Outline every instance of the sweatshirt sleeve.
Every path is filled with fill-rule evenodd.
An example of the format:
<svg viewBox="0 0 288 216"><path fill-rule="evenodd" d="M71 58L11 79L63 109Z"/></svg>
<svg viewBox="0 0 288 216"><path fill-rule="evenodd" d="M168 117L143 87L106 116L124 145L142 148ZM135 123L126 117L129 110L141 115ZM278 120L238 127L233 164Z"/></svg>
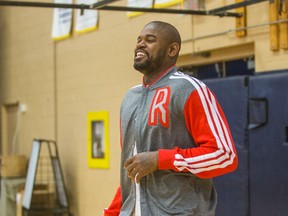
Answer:
<svg viewBox="0 0 288 216"><path fill-rule="evenodd" d="M119 186L113 199L111 203L108 208L105 208L104 211L104 216L118 216L120 214L120 210L122 205L122 201L121 192L120 186Z"/></svg>
<svg viewBox="0 0 288 216"><path fill-rule="evenodd" d="M222 175L234 171L238 165L238 160L234 144L226 118L217 100L212 92L204 85L192 92L186 102L184 109L184 113L187 127L197 146L186 149L181 149L176 146L174 149L160 149L158 153L158 167L160 170L171 169L178 172L190 172L201 178L210 178Z"/></svg>

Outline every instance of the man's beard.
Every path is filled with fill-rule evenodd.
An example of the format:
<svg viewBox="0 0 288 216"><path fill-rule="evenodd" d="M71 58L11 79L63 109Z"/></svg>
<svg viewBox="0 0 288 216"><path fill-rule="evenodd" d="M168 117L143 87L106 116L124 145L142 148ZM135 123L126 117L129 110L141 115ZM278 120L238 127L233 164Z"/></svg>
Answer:
<svg viewBox="0 0 288 216"><path fill-rule="evenodd" d="M152 71L156 69L161 66L162 63L165 56L165 50L160 50L157 55L157 57L153 59L148 57L143 61L135 61L134 59L134 66L133 64L134 69L142 73L146 73L150 71Z"/></svg>
<svg viewBox="0 0 288 216"><path fill-rule="evenodd" d="M148 68L150 68L148 67L152 65L150 64L152 64L149 59L147 59L143 62L140 62L134 61L134 66L133 64L134 69L141 72L142 71Z"/></svg>

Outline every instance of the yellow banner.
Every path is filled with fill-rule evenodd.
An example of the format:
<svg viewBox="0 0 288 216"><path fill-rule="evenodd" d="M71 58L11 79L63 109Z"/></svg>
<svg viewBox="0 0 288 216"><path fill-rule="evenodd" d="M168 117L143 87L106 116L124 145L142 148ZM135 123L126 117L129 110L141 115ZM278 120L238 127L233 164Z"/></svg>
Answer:
<svg viewBox="0 0 288 216"><path fill-rule="evenodd" d="M152 8L153 6L153 0L128 0L127 2L127 6L129 7L146 8ZM170 7L179 4L181 4L185 1L183 0L155 0L154 7L157 8L161 8ZM143 12L127 12L127 16L130 17L134 17L143 14Z"/></svg>
<svg viewBox="0 0 288 216"><path fill-rule="evenodd" d="M54 10L53 17L52 36L53 39L56 40L61 40L67 38L71 35L71 29L72 25L73 13L72 9L60 8L55 8ZM54 0L55 3L60 3L71 4L74 2L71 0Z"/></svg>
<svg viewBox="0 0 288 216"><path fill-rule="evenodd" d="M129 7L146 8L152 8L153 4L153 0L128 0L127 2L127 6ZM133 17L143 14L143 12L127 12L127 16L129 17Z"/></svg>
<svg viewBox="0 0 288 216"><path fill-rule="evenodd" d="M99 13L98 10L85 10L83 15L81 15L81 10L77 10L76 18L75 31L75 32L80 33L85 33L91 31L96 30L98 26L99 17ZM98 2L98 0L77 0L77 4L80 4L91 5Z"/></svg>
<svg viewBox="0 0 288 216"><path fill-rule="evenodd" d="M181 4L185 1L183 0L155 0L155 4L154 7L157 8L161 8L173 6L179 4Z"/></svg>

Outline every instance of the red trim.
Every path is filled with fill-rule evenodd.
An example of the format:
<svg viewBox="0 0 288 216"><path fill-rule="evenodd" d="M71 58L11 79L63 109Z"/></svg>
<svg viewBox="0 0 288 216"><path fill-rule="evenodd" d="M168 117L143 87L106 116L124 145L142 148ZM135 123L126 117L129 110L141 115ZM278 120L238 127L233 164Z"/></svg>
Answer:
<svg viewBox="0 0 288 216"><path fill-rule="evenodd" d="M144 79L144 75L143 78L143 86L145 87L149 87L155 83L156 81L160 79L160 77L161 77L172 68L176 65L174 64L172 65L162 72L149 84L145 84Z"/></svg>

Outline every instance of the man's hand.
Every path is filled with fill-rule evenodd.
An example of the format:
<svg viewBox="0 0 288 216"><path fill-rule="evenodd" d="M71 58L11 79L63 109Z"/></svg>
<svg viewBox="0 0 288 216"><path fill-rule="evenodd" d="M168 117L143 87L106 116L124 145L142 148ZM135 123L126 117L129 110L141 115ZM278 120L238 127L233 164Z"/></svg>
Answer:
<svg viewBox="0 0 288 216"><path fill-rule="evenodd" d="M128 177L133 181L135 180L138 184L140 182L141 178L157 170L158 168L158 151L153 151L155 152L144 152L137 154L126 160L124 164L124 168L126 169L128 173Z"/></svg>

